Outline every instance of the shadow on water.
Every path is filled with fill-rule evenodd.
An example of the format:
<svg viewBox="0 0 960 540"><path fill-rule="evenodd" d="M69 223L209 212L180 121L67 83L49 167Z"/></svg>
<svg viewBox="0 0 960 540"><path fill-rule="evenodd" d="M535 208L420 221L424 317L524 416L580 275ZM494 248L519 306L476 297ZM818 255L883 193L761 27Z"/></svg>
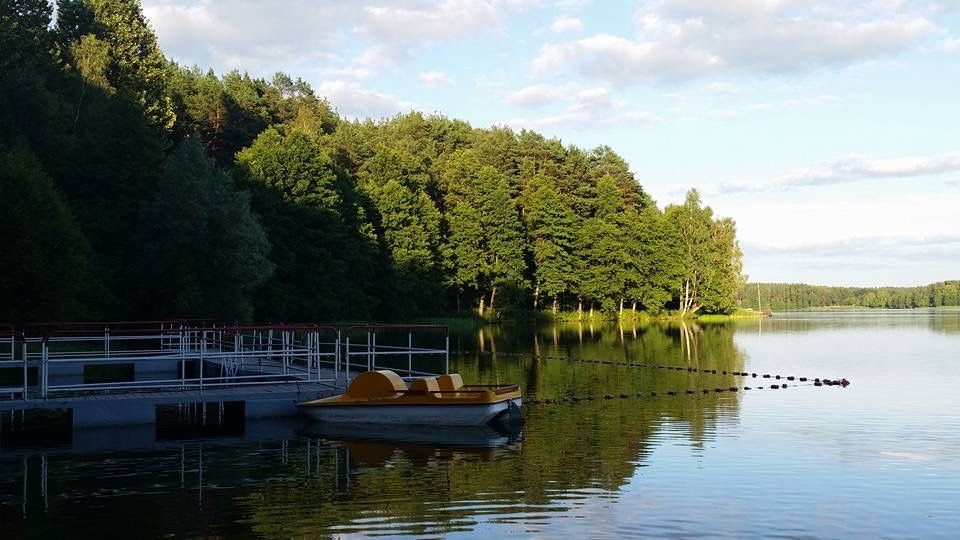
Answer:
<svg viewBox="0 0 960 540"><path fill-rule="evenodd" d="M122 537L135 529L141 536L253 535L276 538L344 533L430 535L472 530L492 516L498 523L544 521L553 516L583 513L585 500L617 496L661 445L682 441L695 452L703 452L721 423L737 422L740 395L715 393L667 397L666 390L734 385L734 376L648 369L639 364L695 366L729 372L743 369L743 354L736 348L730 326L677 325L635 327L562 325L539 328L484 328L474 336L454 336L459 343L473 342L466 349L490 352L453 355L452 367L471 383L521 383L527 399L545 400L573 396L613 394L617 399L546 405L525 405L523 434L490 429L458 430L372 426L328 427L283 421L246 421L245 426L225 431L216 439L190 430L172 435L138 427L121 430L85 430L77 433L70 447L56 450L24 449L0 452L0 526L13 537L53 536L67 522ZM587 364L582 359L617 360L615 365ZM500 352L537 353L526 356L503 356Z"/></svg>

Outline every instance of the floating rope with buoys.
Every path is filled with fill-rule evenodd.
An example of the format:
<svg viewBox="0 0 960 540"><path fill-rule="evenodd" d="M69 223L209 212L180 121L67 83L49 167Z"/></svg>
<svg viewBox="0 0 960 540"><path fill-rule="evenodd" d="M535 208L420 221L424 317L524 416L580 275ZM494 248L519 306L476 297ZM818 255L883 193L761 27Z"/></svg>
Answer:
<svg viewBox="0 0 960 540"><path fill-rule="evenodd" d="M539 355L531 353L505 353L489 351L458 351L462 354L495 354L508 357L529 357L539 359L562 360L575 362L645 369L658 369L723 376L727 375L757 379L770 379L784 381L798 381L808 384L797 384L789 385L785 382L772 384L767 387L773 390L804 386L821 387L825 386L845 388L851 383L847 379L813 378L811 383L809 377L788 376L753 372L718 370L711 368L700 368L689 366L676 366L657 364L634 363L610 360L589 359L552 355ZM758 390L764 390L764 386L730 386L724 387L678 390L639 392L634 393L606 394L599 396L569 396L555 399L525 400L530 404L570 403L583 401L604 400L650 397L690 395Z"/></svg>

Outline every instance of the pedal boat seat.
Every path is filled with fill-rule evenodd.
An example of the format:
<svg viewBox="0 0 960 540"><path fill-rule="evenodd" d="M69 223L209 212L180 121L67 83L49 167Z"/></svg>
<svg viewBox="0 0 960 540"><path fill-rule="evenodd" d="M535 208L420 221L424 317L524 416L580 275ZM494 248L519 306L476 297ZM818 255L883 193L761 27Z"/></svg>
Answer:
<svg viewBox="0 0 960 540"><path fill-rule="evenodd" d="M458 397L462 395L458 391L463 388L463 384L461 375L457 373L453 374L447 374L437 377L437 380L440 390L444 392L441 396L448 397ZM457 392L455 393L446 393L448 392Z"/></svg>

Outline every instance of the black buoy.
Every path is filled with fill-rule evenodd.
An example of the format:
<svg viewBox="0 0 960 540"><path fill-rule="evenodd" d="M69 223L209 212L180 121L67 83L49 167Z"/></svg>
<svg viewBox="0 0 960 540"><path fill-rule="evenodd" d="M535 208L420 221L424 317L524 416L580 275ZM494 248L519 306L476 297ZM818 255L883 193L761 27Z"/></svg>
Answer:
<svg viewBox="0 0 960 540"><path fill-rule="evenodd" d="M737 392L738 390L738 388L734 387L730 387L729 390L731 392Z"/></svg>
<svg viewBox="0 0 960 540"><path fill-rule="evenodd" d="M768 379L772 377L768 374L763 374L762 378L766 378Z"/></svg>
<svg viewBox="0 0 960 540"><path fill-rule="evenodd" d="M757 376L757 373L753 373L750 375L754 378L758 377Z"/></svg>
<svg viewBox="0 0 960 540"><path fill-rule="evenodd" d="M807 381L807 378L805 377L801 377L800 376L799 381L803 382Z"/></svg>
<svg viewBox="0 0 960 540"><path fill-rule="evenodd" d="M818 387L823 386L823 384L819 379L814 382L814 386Z"/></svg>
<svg viewBox="0 0 960 540"><path fill-rule="evenodd" d="M751 388L752 387L746 386L742 389L747 390L751 390Z"/></svg>
<svg viewBox="0 0 960 540"><path fill-rule="evenodd" d="M677 394L675 393L677 392L670 390L672 391L668 391L667 394L672 396Z"/></svg>
<svg viewBox="0 0 960 540"><path fill-rule="evenodd" d="M779 387L780 386L775 384L770 386L771 389L778 389Z"/></svg>
<svg viewBox="0 0 960 540"><path fill-rule="evenodd" d="M795 378L794 376L788 376L787 379L788 381L792 381L796 379Z"/></svg>
<svg viewBox="0 0 960 540"><path fill-rule="evenodd" d="M694 391L689 389L687 391L686 389L686 394L690 395L694 394Z"/></svg>
<svg viewBox="0 0 960 540"><path fill-rule="evenodd" d="M650 393L651 397L655 397L657 396L657 392L655 391L651 391Z"/></svg>
<svg viewBox="0 0 960 540"><path fill-rule="evenodd" d="M620 396L621 399L625 399L631 396L625 393L621 393Z"/></svg>
<svg viewBox="0 0 960 540"><path fill-rule="evenodd" d="M603 398L608 400L613 398L614 397L610 394L605 394Z"/></svg>

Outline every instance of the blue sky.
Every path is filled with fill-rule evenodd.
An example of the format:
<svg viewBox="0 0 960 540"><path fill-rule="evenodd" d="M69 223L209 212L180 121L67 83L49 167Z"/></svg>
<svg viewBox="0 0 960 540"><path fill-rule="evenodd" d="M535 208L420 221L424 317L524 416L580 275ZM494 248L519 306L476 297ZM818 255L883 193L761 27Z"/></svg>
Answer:
<svg viewBox="0 0 960 540"><path fill-rule="evenodd" d="M607 143L628 160L638 179L661 206L680 201L688 188L697 187L715 212L736 219L747 274L754 280L846 285L915 285L960 276L960 0L801 1L797 0L660 0L633 2L574 0L445 0L355 1L143 0L165 53L179 62L222 71L239 68L264 77L280 70L305 79L345 117L381 117L413 109L467 120L479 128L497 124L533 129L585 148Z"/></svg>

